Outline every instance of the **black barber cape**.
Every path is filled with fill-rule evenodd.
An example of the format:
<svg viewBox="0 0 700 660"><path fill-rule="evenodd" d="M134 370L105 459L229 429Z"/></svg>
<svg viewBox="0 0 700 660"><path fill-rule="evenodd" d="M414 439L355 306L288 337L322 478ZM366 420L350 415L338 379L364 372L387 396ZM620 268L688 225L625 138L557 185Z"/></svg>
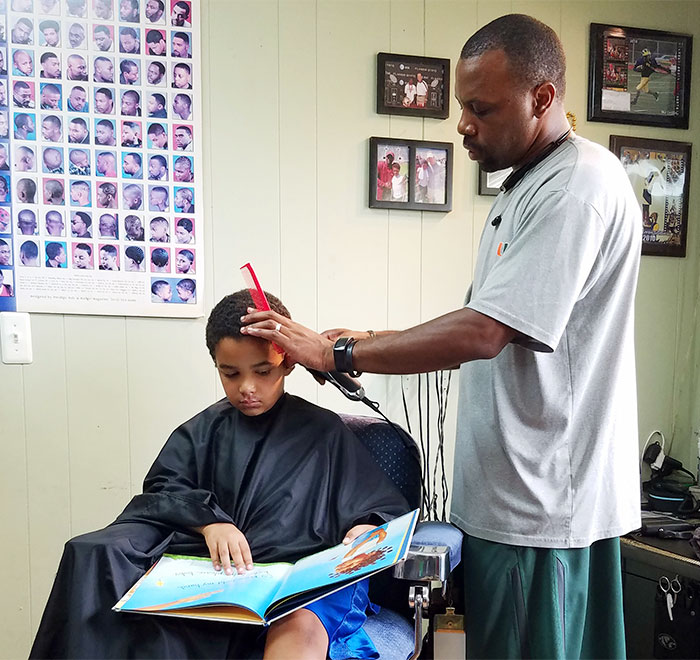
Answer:
<svg viewBox="0 0 700 660"><path fill-rule="evenodd" d="M357 523L379 524L409 511L409 506L356 437L335 414L285 393L270 411L257 417L246 417L223 399L178 428L169 438L144 481L144 493L135 497L115 522L102 530L77 537L67 542L58 571L30 656L34 658L248 658L251 644L260 646L260 627L113 612L111 608L164 551L208 555L202 536L190 529L215 522L231 522L246 535L255 562L293 561L341 542L346 532Z"/></svg>

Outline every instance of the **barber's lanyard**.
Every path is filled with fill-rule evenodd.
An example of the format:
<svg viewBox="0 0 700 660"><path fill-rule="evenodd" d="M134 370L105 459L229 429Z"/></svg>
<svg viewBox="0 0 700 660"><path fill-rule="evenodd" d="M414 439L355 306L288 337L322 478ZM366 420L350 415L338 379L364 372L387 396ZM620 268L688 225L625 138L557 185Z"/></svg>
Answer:
<svg viewBox="0 0 700 660"><path fill-rule="evenodd" d="M568 139L571 133L571 127L554 141L541 153L535 158L510 174L505 180L501 186L502 192L507 192L511 189L532 169L546 158Z"/></svg>
<svg viewBox="0 0 700 660"><path fill-rule="evenodd" d="M537 165L550 155L561 145L567 140L571 133L572 129L570 128L560 136L556 140L549 144L545 150L532 160L513 172L505 179L500 188L502 192L508 192L530 171ZM496 228L500 225L502 219L501 215L497 215L491 222L491 225Z"/></svg>

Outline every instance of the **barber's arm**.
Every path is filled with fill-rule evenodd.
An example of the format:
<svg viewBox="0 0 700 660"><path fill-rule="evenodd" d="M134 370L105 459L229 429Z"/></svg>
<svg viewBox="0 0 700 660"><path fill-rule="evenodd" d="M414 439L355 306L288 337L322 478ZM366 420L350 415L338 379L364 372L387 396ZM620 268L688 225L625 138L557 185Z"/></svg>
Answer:
<svg viewBox="0 0 700 660"><path fill-rule="evenodd" d="M518 334L513 329L489 317L468 308L463 308L404 331L384 333L373 338L359 340L352 348L352 366L355 371L389 374L408 374L429 372L449 368L467 361L493 358ZM333 341L326 337L271 311L251 313L243 317L242 333L270 340L285 350L289 360L320 371L328 371L336 368L333 353Z"/></svg>

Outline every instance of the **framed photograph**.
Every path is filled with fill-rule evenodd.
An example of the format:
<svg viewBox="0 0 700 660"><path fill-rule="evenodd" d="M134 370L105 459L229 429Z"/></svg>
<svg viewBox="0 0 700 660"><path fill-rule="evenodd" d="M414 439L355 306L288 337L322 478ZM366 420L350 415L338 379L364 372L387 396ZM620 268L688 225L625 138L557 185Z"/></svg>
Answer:
<svg viewBox="0 0 700 660"><path fill-rule="evenodd" d="M507 168L503 170L499 170L494 172L485 172L479 167L478 194L484 196L496 196L499 192L502 184L512 171L512 168Z"/></svg>
<svg viewBox="0 0 700 660"><path fill-rule="evenodd" d="M450 59L383 53L377 54L377 113L437 118L444 119L449 115L450 82Z"/></svg>
<svg viewBox="0 0 700 660"><path fill-rule="evenodd" d="M590 30L588 120L687 129L689 120L690 87L692 52L692 36L645 29L592 23Z"/></svg>
<svg viewBox="0 0 700 660"><path fill-rule="evenodd" d="M452 207L452 191L453 143L371 137L369 152L369 206L373 208L449 212Z"/></svg>
<svg viewBox="0 0 700 660"><path fill-rule="evenodd" d="M685 257L687 232L691 150L693 146L689 143L623 136L610 135L610 149L621 161L630 179L642 209L643 234L642 255Z"/></svg>

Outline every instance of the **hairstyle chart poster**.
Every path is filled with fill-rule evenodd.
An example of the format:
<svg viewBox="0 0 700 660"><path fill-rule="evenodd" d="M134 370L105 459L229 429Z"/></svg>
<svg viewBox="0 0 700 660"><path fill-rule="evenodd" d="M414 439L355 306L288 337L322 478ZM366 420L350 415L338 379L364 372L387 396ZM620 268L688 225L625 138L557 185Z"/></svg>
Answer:
<svg viewBox="0 0 700 660"><path fill-rule="evenodd" d="M0 310L146 316L194 317L202 315L203 235L202 208L199 10L197 0L0 0Z"/></svg>

